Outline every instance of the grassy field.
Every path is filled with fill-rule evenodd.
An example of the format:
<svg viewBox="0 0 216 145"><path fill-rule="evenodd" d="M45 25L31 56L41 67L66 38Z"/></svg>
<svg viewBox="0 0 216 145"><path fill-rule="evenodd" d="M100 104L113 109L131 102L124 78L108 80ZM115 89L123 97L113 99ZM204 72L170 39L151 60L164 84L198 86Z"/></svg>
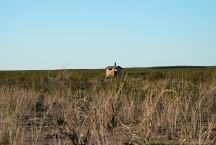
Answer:
<svg viewBox="0 0 216 145"><path fill-rule="evenodd" d="M8 145L51 144L58 145L62 144L81 145L114 145L175 144L216 144L216 67L161 67L159 68L136 68L124 69L121 76L111 79L104 79L105 70L66 70L44 71L4 71L0 72L0 145Z"/></svg>

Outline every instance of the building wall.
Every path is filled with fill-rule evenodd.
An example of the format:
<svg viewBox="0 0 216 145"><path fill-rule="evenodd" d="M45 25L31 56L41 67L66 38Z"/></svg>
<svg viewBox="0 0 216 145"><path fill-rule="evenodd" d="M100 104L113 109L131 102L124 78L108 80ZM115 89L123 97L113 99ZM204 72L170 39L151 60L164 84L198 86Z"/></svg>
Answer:
<svg viewBox="0 0 216 145"><path fill-rule="evenodd" d="M114 76L114 70L112 69L113 70L106 69L106 77Z"/></svg>
<svg viewBox="0 0 216 145"><path fill-rule="evenodd" d="M121 69L111 69L113 70L106 69L106 77L111 77L115 76L115 71L116 73L116 75L120 75L121 73Z"/></svg>
<svg viewBox="0 0 216 145"><path fill-rule="evenodd" d="M121 69L119 67L117 70L117 75L121 75Z"/></svg>

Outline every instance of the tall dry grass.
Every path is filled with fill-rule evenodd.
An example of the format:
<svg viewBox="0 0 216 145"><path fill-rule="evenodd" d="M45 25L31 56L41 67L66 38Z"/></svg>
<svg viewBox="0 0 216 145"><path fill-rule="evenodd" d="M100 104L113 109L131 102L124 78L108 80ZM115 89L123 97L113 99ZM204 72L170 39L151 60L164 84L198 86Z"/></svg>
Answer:
<svg viewBox="0 0 216 145"><path fill-rule="evenodd" d="M73 90L62 81L67 80L68 76L64 79L65 74L60 74L62 77L55 77L53 81L61 83L61 88L46 92L40 91L34 88L30 89L21 88L18 86L13 86L9 87L5 86L0 86L0 144L4 145L11 144L16 145L35 144L68 144L79 145L83 144L90 145L132 145L155 144L216 144L216 80L206 81L202 81L194 83L189 80L183 79L176 80L164 79L159 79L156 81L148 80L143 80L139 78L132 78L125 76L117 79L105 80L102 85L107 87L101 87L101 82L97 80L93 81L95 85L86 91L85 89Z"/></svg>

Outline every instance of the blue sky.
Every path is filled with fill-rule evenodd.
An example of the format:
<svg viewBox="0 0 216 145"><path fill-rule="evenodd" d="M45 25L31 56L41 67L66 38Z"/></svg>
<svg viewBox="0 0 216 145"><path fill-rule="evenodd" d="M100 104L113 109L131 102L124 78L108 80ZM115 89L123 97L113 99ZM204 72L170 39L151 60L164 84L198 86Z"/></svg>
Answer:
<svg viewBox="0 0 216 145"><path fill-rule="evenodd" d="M27 69L89 68L102 68L115 62L124 67L164 66L171 65L216 65L216 0L75 0L0 0L0 70Z"/></svg>

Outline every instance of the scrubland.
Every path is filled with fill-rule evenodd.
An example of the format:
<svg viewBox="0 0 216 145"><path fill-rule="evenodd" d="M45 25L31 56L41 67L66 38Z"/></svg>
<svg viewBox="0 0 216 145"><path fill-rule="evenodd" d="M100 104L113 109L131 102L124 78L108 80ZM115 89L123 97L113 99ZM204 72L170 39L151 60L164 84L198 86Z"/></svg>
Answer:
<svg viewBox="0 0 216 145"><path fill-rule="evenodd" d="M118 77L109 79L104 79L104 70L69 70L47 71L30 71L0 72L0 145L27 145L31 144L38 145L52 144L57 145L133 145L157 144L159 145L166 144L216 144L216 68L138 68L134 69L124 69L122 75Z"/></svg>

